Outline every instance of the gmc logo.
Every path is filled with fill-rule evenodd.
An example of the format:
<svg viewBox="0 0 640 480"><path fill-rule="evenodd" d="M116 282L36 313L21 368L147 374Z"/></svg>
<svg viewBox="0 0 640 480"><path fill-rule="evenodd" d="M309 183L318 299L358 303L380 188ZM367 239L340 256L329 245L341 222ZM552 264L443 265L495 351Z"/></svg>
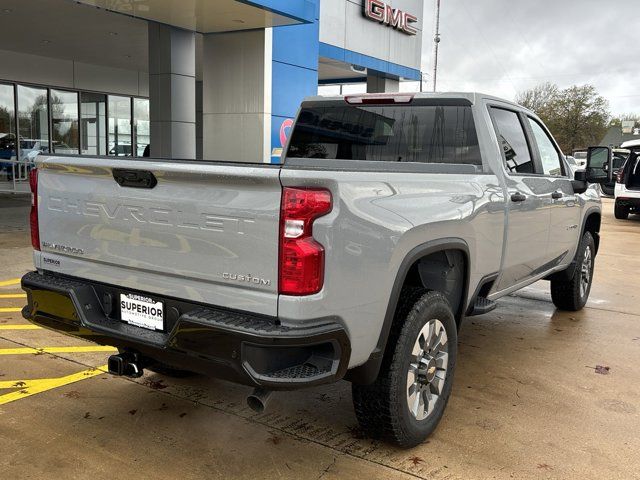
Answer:
<svg viewBox="0 0 640 480"><path fill-rule="evenodd" d="M395 9L380 0L365 0L364 9L364 15L369 19L391 27L409 35L417 35L417 30L410 25L418 21L417 17L402 11L399 9Z"/></svg>

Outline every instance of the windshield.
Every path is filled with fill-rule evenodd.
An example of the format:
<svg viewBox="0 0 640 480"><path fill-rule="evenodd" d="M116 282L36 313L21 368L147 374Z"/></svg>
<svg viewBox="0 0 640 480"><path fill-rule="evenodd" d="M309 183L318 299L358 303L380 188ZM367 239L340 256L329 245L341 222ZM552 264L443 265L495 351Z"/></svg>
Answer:
<svg viewBox="0 0 640 480"><path fill-rule="evenodd" d="M323 106L303 107L294 128L287 157L298 158L433 163L482 165L471 106L420 106L402 105L358 106L342 104Z"/></svg>

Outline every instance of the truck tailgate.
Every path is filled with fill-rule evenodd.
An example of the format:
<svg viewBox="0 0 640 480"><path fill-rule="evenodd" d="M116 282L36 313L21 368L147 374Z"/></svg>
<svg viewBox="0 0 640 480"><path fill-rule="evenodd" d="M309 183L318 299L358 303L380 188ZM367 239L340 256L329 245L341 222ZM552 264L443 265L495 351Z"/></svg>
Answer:
<svg viewBox="0 0 640 480"><path fill-rule="evenodd" d="M277 287L279 219L281 188L277 166L227 165L203 162L179 162L91 158L47 157L39 166L38 184L40 233L42 253L35 256L39 268L137 290L269 315L277 315ZM151 172L158 181L154 188L122 187L114 178L114 169Z"/></svg>

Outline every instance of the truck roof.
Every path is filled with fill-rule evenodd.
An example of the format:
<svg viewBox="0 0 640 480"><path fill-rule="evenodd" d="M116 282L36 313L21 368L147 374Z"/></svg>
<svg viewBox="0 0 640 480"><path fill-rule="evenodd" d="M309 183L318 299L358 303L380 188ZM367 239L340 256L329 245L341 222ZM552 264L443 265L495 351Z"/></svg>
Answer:
<svg viewBox="0 0 640 480"><path fill-rule="evenodd" d="M388 93L371 93L353 94L338 96L313 96L305 98L303 102L309 102L336 101L351 97L373 98L377 97L396 96L411 96L416 99L465 99L474 104L478 103L481 99L494 101L502 103L522 109L529 110L513 102L499 97L478 92L439 92L435 93L427 92L390 92Z"/></svg>
<svg viewBox="0 0 640 480"><path fill-rule="evenodd" d="M625 149L631 148L638 147L640 146L640 139L636 140L632 140L624 142L620 147L620 148Z"/></svg>

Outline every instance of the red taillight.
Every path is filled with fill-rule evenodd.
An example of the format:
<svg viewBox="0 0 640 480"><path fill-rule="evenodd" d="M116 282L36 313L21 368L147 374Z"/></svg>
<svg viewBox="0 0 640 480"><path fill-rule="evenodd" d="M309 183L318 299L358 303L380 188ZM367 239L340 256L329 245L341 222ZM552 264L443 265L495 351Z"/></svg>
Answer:
<svg viewBox="0 0 640 480"><path fill-rule="evenodd" d="M327 190L321 189L309 189L284 187L283 191L281 211L280 246L279 289L280 294L300 296L309 295L319 292L322 288L324 279L324 248L312 237L312 226L315 219L330 212L332 207L331 193Z"/></svg>
<svg viewBox="0 0 640 480"><path fill-rule="evenodd" d="M616 176L616 180L618 184L622 184L625 183L624 180L624 167L622 167L617 171Z"/></svg>
<svg viewBox="0 0 640 480"><path fill-rule="evenodd" d="M35 250L40 250L40 242L38 218L38 170L34 168L34 169L30 171L29 178L29 182L31 193L31 197L30 224L32 245Z"/></svg>

